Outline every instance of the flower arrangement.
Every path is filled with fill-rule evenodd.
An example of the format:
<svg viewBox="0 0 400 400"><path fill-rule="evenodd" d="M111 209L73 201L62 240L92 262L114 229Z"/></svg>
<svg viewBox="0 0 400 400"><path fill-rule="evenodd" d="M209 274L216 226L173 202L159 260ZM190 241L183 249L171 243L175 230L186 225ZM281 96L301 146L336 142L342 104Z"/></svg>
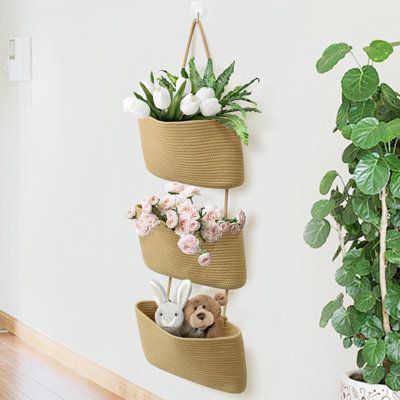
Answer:
<svg viewBox="0 0 400 400"><path fill-rule="evenodd" d="M123 100L123 110L131 112L138 118L144 118L149 116L162 121L182 121L200 119L215 119L225 126L234 130L244 144L248 144L248 134L245 119L248 112L260 112L255 102L248 97L252 94L248 90L249 86L260 79L255 78L246 84L237 86L232 90L224 94L227 85L234 70L235 62L231 63L217 78L214 73L212 60L209 59L202 77L197 69L194 58L189 61L189 72L182 68L180 77L162 69L160 77L155 78L154 73L150 73L150 81L140 81L140 93L134 91L134 95ZM242 104L247 102L247 106Z"/></svg>
<svg viewBox="0 0 400 400"><path fill-rule="evenodd" d="M150 235L157 226L163 221L167 227L176 233L179 237L177 244L180 250L186 254L199 254L198 259L199 266L208 266L211 262L211 255L201 247L204 242L213 243L218 241L226 234L237 234L243 229L246 219L245 213L240 209L236 218L231 218L224 217L220 209L214 206L206 206L198 207L194 205L193 198L201 194L199 188L192 186L187 186L177 182L170 182L166 184L165 189L168 194L161 198L154 195L150 195L144 198L141 203L141 214L138 216L134 207L128 210L128 218L134 220L136 233L140 236L144 237Z"/></svg>
<svg viewBox="0 0 400 400"><path fill-rule="evenodd" d="M345 43L333 44L326 49L317 63L318 72L323 73L330 70L349 53L354 57L358 65L345 73L341 81L341 104L337 113L335 131L339 131L348 144L342 155L342 161L347 165L350 175L347 181L335 170L327 171L319 186L320 193L330 197L316 201L311 210L312 218L305 228L304 237L307 244L315 249L324 245L333 227L338 235L339 245L333 259L342 254L342 263L335 276L337 283L342 289L338 296L323 308L319 326L324 327L331 321L333 328L343 337L343 347L348 348L354 345L358 349L357 366L363 370L358 379L371 384L385 383L393 391L400 391L400 187L400 94L385 83L381 82L377 71L372 64L384 61L391 55L400 42L391 43L380 40L376 40L363 49L368 56L366 65L361 66L352 51L352 47ZM345 293L351 301L350 305L344 304Z"/></svg>

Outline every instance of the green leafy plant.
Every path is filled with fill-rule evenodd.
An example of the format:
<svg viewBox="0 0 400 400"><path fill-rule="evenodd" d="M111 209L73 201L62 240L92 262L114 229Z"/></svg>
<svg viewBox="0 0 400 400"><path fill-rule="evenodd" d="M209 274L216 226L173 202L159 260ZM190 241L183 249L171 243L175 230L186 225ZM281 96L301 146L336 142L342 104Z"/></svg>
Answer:
<svg viewBox="0 0 400 400"><path fill-rule="evenodd" d="M235 62L231 63L219 76L215 76L212 59L208 60L203 76L200 74L196 66L194 58L188 62L188 69L183 68L179 77L163 69L160 76L156 79L153 73L150 74L150 81L142 81L140 85L142 93L134 92L136 99L143 103L138 105L129 98L124 100L124 107L127 111L131 111L140 118L147 116L163 121L182 121L204 119L213 119L234 130L244 144L248 144L248 131L246 121L246 115L250 112L260 112L255 102L250 98L251 94L249 88L258 78L253 79L246 84L237 86L225 93L227 86L234 71Z"/></svg>
<svg viewBox="0 0 400 400"><path fill-rule="evenodd" d="M343 338L344 348L355 345L358 349L357 364L362 369L364 381L372 384L384 383L393 390L400 392L400 149L398 145L400 136L400 95L386 83L381 82L374 64L385 61L399 44L376 40L364 49L368 62L363 66L356 60L351 47L346 43L333 44L326 49L316 65L318 72L324 73L330 70L348 54L352 55L358 65L345 73L341 81L342 101L337 113L334 132L340 132L344 139L349 143L342 155L342 161L347 165L350 176L347 180L334 170L327 171L320 184L320 193L329 197L316 202L311 209L312 218L304 230L304 241L313 248L320 248L334 228L338 236L339 246L332 259L342 255L342 264L336 273L336 281L342 288L342 292L325 306L321 314L320 327L326 327L330 320L333 327ZM345 294L351 299L349 307L344 305Z"/></svg>

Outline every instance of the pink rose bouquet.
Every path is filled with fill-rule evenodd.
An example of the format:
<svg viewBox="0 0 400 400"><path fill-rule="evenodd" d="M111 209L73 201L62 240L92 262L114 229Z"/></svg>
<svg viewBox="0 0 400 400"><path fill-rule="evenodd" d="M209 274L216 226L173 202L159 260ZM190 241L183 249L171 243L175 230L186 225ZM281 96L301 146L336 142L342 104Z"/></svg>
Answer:
<svg viewBox="0 0 400 400"><path fill-rule="evenodd" d="M169 194L160 198L155 195L151 195L147 196L141 201L140 206L142 211L138 216L132 207L128 212L128 218L134 220L136 233L140 236L144 237L150 235L157 226L163 221L165 225L179 236L177 245L184 254L199 254L198 261L199 265L204 267L210 264L212 259L210 254L202 248L202 244L207 243L214 243L221 239L224 235L238 234L244 227L246 219L245 213L240 209L236 218L231 218L224 217L222 212L218 207L212 206L203 206L199 207L194 204L193 198L201 194L200 189L193 186L187 186L178 182L168 182L164 188Z"/></svg>

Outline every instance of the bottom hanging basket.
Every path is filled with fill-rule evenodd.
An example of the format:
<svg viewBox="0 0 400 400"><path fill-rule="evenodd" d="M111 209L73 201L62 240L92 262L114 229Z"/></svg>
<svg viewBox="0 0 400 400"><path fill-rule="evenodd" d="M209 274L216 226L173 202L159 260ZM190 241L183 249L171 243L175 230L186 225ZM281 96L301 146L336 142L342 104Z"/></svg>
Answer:
<svg viewBox="0 0 400 400"><path fill-rule="evenodd" d="M136 306L136 313L141 341L146 359L153 365L165 371L202 385L222 391L232 393L241 393L246 389L247 376L245 354L242 336L239 328L228 322L221 326L223 337L212 339L184 338L173 336L157 326L154 321L154 316L157 306L153 301L141 301Z"/></svg>

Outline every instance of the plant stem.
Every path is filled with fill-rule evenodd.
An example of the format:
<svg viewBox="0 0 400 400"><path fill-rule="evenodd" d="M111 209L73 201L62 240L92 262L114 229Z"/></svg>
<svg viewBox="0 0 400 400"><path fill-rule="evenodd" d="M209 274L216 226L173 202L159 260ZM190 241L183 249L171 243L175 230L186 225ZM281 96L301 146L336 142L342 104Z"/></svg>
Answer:
<svg viewBox="0 0 400 400"><path fill-rule="evenodd" d="M337 228L340 245L341 250L343 258L344 256L345 258L346 252L345 244L344 240L342 228L340 224L338 222L337 224Z"/></svg>
<svg viewBox="0 0 400 400"><path fill-rule="evenodd" d="M359 62L352 51L350 53L358 65L360 69L362 68L361 64Z"/></svg>
<svg viewBox="0 0 400 400"><path fill-rule="evenodd" d="M400 45L400 41L396 42L392 42L391 44L394 48L395 47Z"/></svg>
<svg viewBox="0 0 400 400"><path fill-rule="evenodd" d="M385 257L386 247L386 239L388 224L388 211L386 199L387 197L387 190L386 185L380 195L382 209L381 213L380 228L380 247L379 258L380 284L382 304L383 325L385 334L387 334L391 332L389 316L385 308L384 302L387 291L386 276L386 268L387 266Z"/></svg>

